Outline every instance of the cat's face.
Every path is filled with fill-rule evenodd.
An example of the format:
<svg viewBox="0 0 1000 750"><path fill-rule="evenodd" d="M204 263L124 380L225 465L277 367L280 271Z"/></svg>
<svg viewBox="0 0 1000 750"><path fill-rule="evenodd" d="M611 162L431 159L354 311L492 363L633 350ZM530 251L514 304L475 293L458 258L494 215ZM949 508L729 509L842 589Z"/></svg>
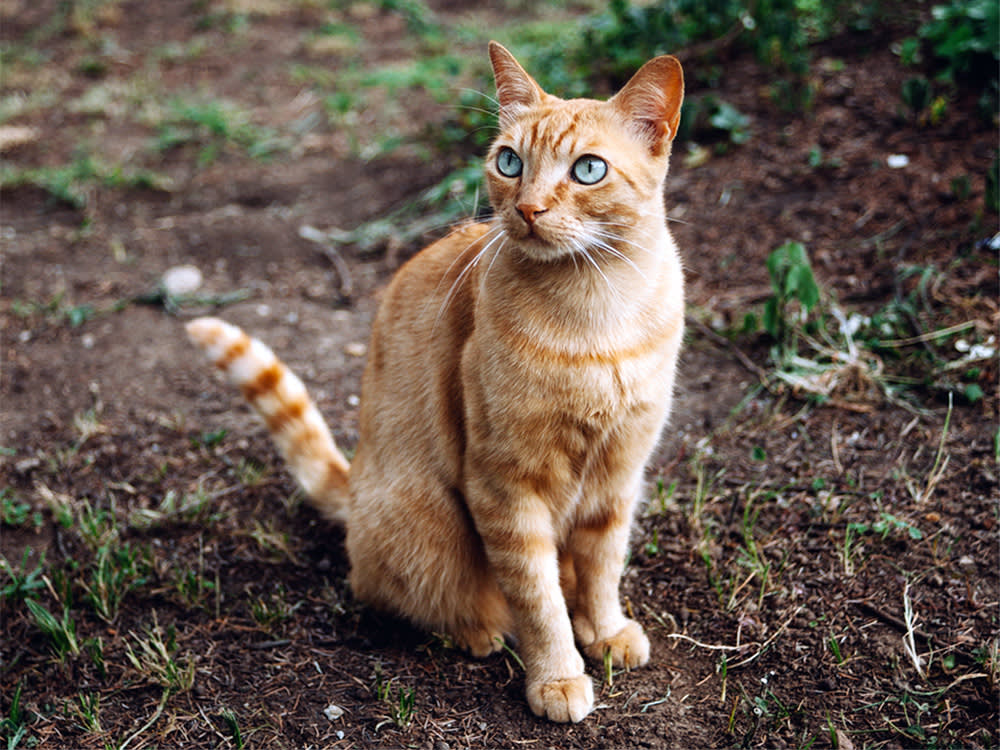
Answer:
<svg viewBox="0 0 1000 750"><path fill-rule="evenodd" d="M670 143L677 126L682 89L679 65L645 66L617 96L606 102L581 99L565 101L544 93L503 48L490 46L499 90L501 130L488 155L485 170L490 200L507 236L525 254L541 262L622 245L623 240L656 206L662 207L662 187L667 169Z"/></svg>

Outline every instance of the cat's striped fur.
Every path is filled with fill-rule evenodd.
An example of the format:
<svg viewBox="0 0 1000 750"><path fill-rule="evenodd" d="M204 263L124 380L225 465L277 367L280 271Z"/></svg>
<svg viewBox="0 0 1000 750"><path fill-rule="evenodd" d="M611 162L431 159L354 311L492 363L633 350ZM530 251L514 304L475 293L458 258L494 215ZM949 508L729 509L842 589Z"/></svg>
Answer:
<svg viewBox="0 0 1000 750"><path fill-rule="evenodd" d="M646 463L668 416L683 322L683 284L680 263L664 217L663 188L683 94L680 65L671 56L652 59L611 101L561 100L544 93L503 47L489 46L499 95L501 130L487 159L486 178L495 217L491 224L466 224L411 259L392 280L376 318L362 388L360 442L349 467L299 380L265 346L218 319L199 319L189 324L189 334L229 376L263 417L294 474L326 517L345 522L353 591L362 599L445 633L476 655L487 655L513 634L526 666L526 693L532 710L557 721L579 721L591 710L594 694L576 643L595 661L609 652L614 665L635 667L649 660L649 643L638 623L624 616L617 588Z"/></svg>

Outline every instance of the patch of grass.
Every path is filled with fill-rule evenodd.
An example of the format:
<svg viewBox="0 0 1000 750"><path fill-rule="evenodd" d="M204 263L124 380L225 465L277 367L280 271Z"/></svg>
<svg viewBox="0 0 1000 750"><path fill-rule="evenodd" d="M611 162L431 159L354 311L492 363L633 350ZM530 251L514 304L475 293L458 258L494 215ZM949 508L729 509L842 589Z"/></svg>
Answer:
<svg viewBox="0 0 1000 750"><path fill-rule="evenodd" d="M23 553L19 568L15 570L6 557L0 556L0 570L6 580L0 588L0 600L19 600L31 596L45 587L44 575L45 553L42 553L37 564L29 570L29 559L33 553L31 547L26 547Z"/></svg>
<svg viewBox="0 0 1000 750"><path fill-rule="evenodd" d="M374 691L378 701L386 705L389 711L388 717L376 725L376 731L387 724L392 724L401 729L405 729L412 723L416 709L414 688L405 689L400 687L393 691L393 679L386 680L382 674L381 665L376 664Z"/></svg>
<svg viewBox="0 0 1000 750"><path fill-rule="evenodd" d="M91 574L89 582L84 584L87 598L100 618L111 624L116 620L121 603L128 592L143 585L146 581L150 565L148 552L142 553L135 549L129 544L106 543L100 547L91 566Z"/></svg>
<svg viewBox="0 0 1000 750"><path fill-rule="evenodd" d="M76 696L76 700L69 704L67 711L69 715L78 719L86 732L98 734L103 732L100 720L100 693L89 692L82 692Z"/></svg>
<svg viewBox="0 0 1000 750"><path fill-rule="evenodd" d="M187 692L194 686L196 672L195 660L189 654L179 658L175 627L172 624L163 629L159 624L154 610L153 625L146 628L141 636L131 632L131 643L126 644L126 656L130 664L146 679L162 687L170 694Z"/></svg>
<svg viewBox="0 0 1000 750"><path fill-rule="evenodd" d="M276 590L265 596L254 597L250 603L251 616L258 625L268 633L275 634L281 630L282 625L291 619L302 603L291 604L288 600L288 595L283 586L279 584Z"/></svg>
<svg viewBox="0 0 1000 750"><path fill-rule="evenodd" d="M41 527L43 520L41 514L33 510L30 504L20 501L10 488L3 488L0 492L0 524L17 527L30 525L37 530Z"/></svg>
<svg viewBox="0 0 1000 750"><path fill-rule="evenodd" d="M217 522L223 515L214 510L213 504L214 496L202 487L192 492L181 492L171 489L166 491L157 506L153 508L136 508L130 513L128 521L129 526L137 529L148 530L172 524L205 524Z"/></svg>
<svg viewBox="0 0 1000 750"><path fill-rule="evenodd" d="M44 191L53 203L62 204L77 209L84 209L92 202L94 191L99 188L168 190L170 186L168 178L151 171L131 169L120 165L108 164L98 157L85 153L76 156L70 163L61 166L22 168L7 164L0 165L0 189L11 189L28 185L36 187Z"/></svg>
<svg viewBox="0 0 1000 750"><path fill-rule="evenodd" d="M61 663L65 661L67 656L77 657L80 653L81 645L76 634L76 624L71 614L70 608L65 601L62 605L62 615L57 617L35 599L27 597L25 604L38 628L49 638L50 644L57 659Z"/></svg>
<svg viewBox="0 0 1000 750"><path fill-rule="evenodd" d="M25 735L27 731L28 716L22 706L22 700L23 682L19 682L10 699L10 704L6 715L0 718L0 735L6 739L8 750L12 750L18 746Z"/></svg>
<svg viewBox="0 0 1000 750"><path fill-rule="evenodd" d="M270 129L254 124L246 113L234 104L221 100L190 97L170 99L156 127L155 149L164 152L190 145L198 147L197 163L201 166L207 166L216 160L226 147L238 147L252 158L265 159L288 148L288 141Z"/></svg>

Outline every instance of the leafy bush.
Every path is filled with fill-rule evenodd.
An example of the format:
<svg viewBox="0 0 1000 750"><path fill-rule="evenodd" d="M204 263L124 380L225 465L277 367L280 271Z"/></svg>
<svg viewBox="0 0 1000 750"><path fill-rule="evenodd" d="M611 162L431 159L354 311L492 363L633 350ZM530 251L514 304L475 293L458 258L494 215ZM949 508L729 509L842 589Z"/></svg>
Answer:
<svg viewBox="0 0 1000 750"><path fill-rule="evenodd" d="M946 65L943 74L957 81L965 77L982 81L997 75L997 64L1000 59L1000 5L994 0L951 0L950 4L932 7L932 20L919 29L919 37L929 45L934 55Z"/></svg>
<svg viewBox="0 0 1000 750"><path fill-rule="evenodd" d="M606 13L595 16L583 31L583 43L576 57L582 62L602 61L609 69L600 72L616 77L632 71L652 56L676 51L694 44L707 43L709 52L736 43L751 49L762 62L797 75L806 71L808 61L806 51L808 24L802 22L803 10L816 5L808 0L668 0L649 5L635 6L625 0L612 0Z"/></svg>

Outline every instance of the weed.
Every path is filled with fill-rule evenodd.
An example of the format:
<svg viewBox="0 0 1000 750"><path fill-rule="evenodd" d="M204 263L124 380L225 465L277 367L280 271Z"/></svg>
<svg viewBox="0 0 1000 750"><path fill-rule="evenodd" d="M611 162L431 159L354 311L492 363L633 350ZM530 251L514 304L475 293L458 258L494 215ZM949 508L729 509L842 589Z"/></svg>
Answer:
<svg viewBox="0 0 1000 750"><path fill-rule="evenodd" d="M189 608L203 606L205 597L209 594L217 590L217 585L213 581L207 580L201 572L190 569L177 571L174 578L174 585L183 603Z"/></svg>
<svg viewBox="0 0 1000 750"><path fill-rule="evenodd" d="M104 651L104 644L102 638L99 636L95 638L91 638L84 642L84 647L90 657L92 663L97 670L100 677L105 680L107 672Z"/></svg>
<svg viewBox="0 0 1000 750"><path fill-rule="evenodd" d="M415 688L406 689L399 688L393 693L393 679L386 681L382 672L381 664L377 663L375 669L375 682L374 689L377 700L387 705L390 715L376 726L376 731L390 722L399 728L404 729L412 722L415 711Z"/></svg>
<svg viewBox="0 0 1000 750"><path fill-rule="evenodd" d="M658 555L660 551L658 529L653 529L653 538L643 546L647 555L652 556Z"/></svg>
<svg viewBox="0 0 1000 750"><path fill-rule="evenodd" d="M172 523L192 523L196 524L209 523L219 519L219 515L212 512L213 506L213 496L200 486L196 491L189 493L180 493L172 489L167 491L156 508L135 508L129 516L128 522L131 527L146 530Z"/></svg>
<svg viewBox="0 0 1000 750"><path fill-rule="evenodd" d="M43 551L38 562L33 569L28 570L28 562L33 550L27 546L23 553L19 570L15 570L8 560L0 555L0 569L7 580L0 589L0 600L23 599L30 596L35 592L45 587L44 574L45 553Z"/></svg>
<svg viewBox="0 0 1000 750"><path fill-rule="evenodd" d="M848 522L845 528L845 535L841 555L846 575L853 575L855 571L855 559L860 543L860 538L868 534L877 534L883 541L891 534L904 535L914 541L920 541L923 537L923 532L916 526L887 512L881 511L878 520L870 523L864 522Z"/></svg>
<svg viewBox="0 0 1000 750"><path fill-rule="evenodd" d="M46 608L33 598L26 598L25 603L36 624L42 632L48 636L57 659L60 663L64 662L67 656L78 656L80 652L80 643L76 634L76 626L67 604L63 604L61 618L57 618Z"/></svg>
<svg viewBox="0 0 1000 750"><path fill-rule="evenodd" d="M654 514L663 515L675 506L676 502L674 498L678 487L678 480L673 480L669 485L665 485L662 477L658 477L656 481L656 488L654 496L651 500L645 515L652 515Z"/></svg>
<svg viewBox="0 0 1000 750"><path fill-rule="evenodd" d="M93 191L98 187L119 188L137 188L163 190L169 187L169 182L164 176L148 171L128 171L120 165L110 165L90 154L81 154L70 163L60 166L29 168L19 168L8 165L0 166L0 188L14 188L29 184L46 192L53 202L64 204L77 209L83 209L91 203Z"/></svg>
<svg viewBox="0 0 1000 750"><path fill-rule="evenodd" d="M290 619L301 605L301 601L293 605L287 601L287 594L283 586L279 585L277 591L273 592L266 598L262 596L254 598L250 603L251 614L254 620L261 628L270 633L275 633L283 623Z"/></svg>
<svg viewBox="0 0 1000 750"><path fill-rule="evenodd" d="M143 637L131 632L133 642L126 645L126 656L134 668L148 679L164 688L165 692L172 693L186 692L193 687L195 676L195 664L193 659L188 657L183 664L176 658L177 645L175 628L172 624L165 629L161 628L154 610L154 624L146 628Z"/></svg>
<svg viewBox="0 0 1000 750"><path fill-rule="evenodd" d="M100 721L100 694L92 692L88 692L77 695L75 703L70 704L68 712L80 720L85 730L94 733L99 733L103 732Z"/></svg>
<svg viewBox="0 0 1000 750"><path fill-rule="evenodd" d="M270 130L251 123L248 116L232 104L216 100L207 101L177 98L168 103L166 113L157 125L157 135L155 146L159 151L167 151L191 144L200 146L197 161L200 166L211 164L228 144L242 148L251 158L265 158L287 147L286 143Z"/></svg>
<svg viewBox="0 0 1000 750"><path fill-rule="evenodd" d="M240 484L251 487L259 484L269 471L269 467L265 464L255 459L251 458L241 457L235 468L236 477Z"/></svg>
<svg viewBox="0 0 1000 750"><path fill-rule="evenodd" d="M229 730L236 748L240 750L244 747L244 739L235 713L229 709L223 709L219 714Z"/></svg>
<svg viewBox="0 0 1000 750"><path fill-rule="evenodd" d="M609 688L613 687L614 677L612 650L610 646L606 646L603 655L603 670L605 683Z"/></svg>
<svg viewBox="0 0 1000 750"><path fill-rule="evenodd" d="M145 575L149 568L148 556L142 557L139 552L127 544L119 546L109 543L103 545L97 550L89 583L85 585L88 599L101 619L111 624L117 617L119 606L127 593L145 583Z"/></svg>
<svg viewBox="0 0 1000 750"><path fill-rule="evenodd" d="M8 740L8 748L15 748L24 736L27 730L27 717L21 705L23 682L19 682L10 699L10 705L6 716L0 718L0 734Z"/></svg>
<svg viewBox="0 0 1000 750"><path fill-rule="evenodd" d="M40 528L43 522L41 514L37 512L33 512L30 504L22 502L16 497L10 488L0 489L0 523L8 526L17 527L26 525L30 522L35 529Z"/></svg>
<svg viewBox="0 0 1000 750"><path fill-rule="evenodd" d="M778 349L777 361L782 362L797 351L796 332L819 301L820 295L804 246L800 243L789 241L772 251L766 262L771 281L773 294L765 304L763 323L765 329L777 343Z"/></svg>

